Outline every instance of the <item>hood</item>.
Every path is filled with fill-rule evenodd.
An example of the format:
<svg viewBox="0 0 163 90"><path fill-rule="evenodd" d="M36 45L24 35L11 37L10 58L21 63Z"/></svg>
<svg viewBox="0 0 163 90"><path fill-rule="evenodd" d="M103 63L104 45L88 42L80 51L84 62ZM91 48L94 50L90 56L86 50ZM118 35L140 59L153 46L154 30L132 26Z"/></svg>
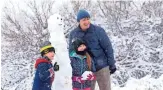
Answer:
<svg viewBox="0 0 163 90"><path fill-rule="evenodd" d="M37 68L37 66L41 63L51 63L51 62L43 58L38 58L40 59L37 59L35 64L35 68Z"/></svg>

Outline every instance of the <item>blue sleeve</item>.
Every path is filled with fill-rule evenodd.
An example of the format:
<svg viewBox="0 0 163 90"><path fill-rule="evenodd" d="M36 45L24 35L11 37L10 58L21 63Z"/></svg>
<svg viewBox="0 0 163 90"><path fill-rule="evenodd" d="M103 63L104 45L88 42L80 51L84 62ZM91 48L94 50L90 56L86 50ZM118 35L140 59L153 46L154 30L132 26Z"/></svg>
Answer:
<svg viewBox="0 0 163 90"><path fill-rule="evenodd" d="M73 32L70 32L69 37L69 57L72 50L73 50L72 43L72 34L71 33Z"/></svg>
<svg viewBox="0 0 163 90"><path fill-rule="evenodd" d="M72 72L72 76L77 76L75 75L79 72L77 72L77 68L79 68L76 64L75 60L76 62L76 58L74 57L72 57L70 58L71 62Z"/></svg>
<svg viewBox="0 0 163 90"><path fill-rule="evenodd" d="M100 28L99 33L99 41L102 48L105 53L106 57L107 55L108 61L109 66L111 66L115 64L114 56L113 51L113 50L110 40L105 31L103 28Z"/></svg>
<svg viewBox="0 0 163 90"><path fill-rule="evenodd" d="M74 66L75 62L74 63L75 60L74 59L76 58L70 57L70 61L72 61L70 63L73 70Z"/></svg>
<svg viewBox="0 0 163 90"><path fill-rule="evenodd" d="M48 64L49 63L40 63L37 68L37 71L38 69L40 79L43 81L48 80L46 79L50 78L50 73L48 69L49 69Z"/></svg>

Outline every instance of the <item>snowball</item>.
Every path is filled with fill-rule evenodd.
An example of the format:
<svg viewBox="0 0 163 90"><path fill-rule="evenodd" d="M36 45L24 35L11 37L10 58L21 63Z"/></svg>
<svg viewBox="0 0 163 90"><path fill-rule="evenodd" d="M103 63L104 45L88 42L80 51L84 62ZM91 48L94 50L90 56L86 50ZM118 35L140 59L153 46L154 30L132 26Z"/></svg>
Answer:
<svg viewBox="0 0 163 90"><path fill-rule="evenodd" d="M85 71L82 75L83 79L82 77L82 80L87 80L87 77L90 73L91 75L94 74L90 71Z"/></svg>

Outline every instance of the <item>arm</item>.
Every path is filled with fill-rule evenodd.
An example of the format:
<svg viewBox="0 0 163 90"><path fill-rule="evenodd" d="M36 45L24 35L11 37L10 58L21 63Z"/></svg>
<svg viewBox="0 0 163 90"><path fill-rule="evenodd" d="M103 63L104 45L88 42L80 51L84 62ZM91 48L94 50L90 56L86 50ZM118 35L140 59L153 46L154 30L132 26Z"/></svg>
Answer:
<svg viewBox="0 0 163 90"><path fill-rule="evenodd" d="M69 57L70 55L70 54L73 48L72 47L72 36L70 31L69 38L69 49L68 47L69 51Z"/></svg>
<svg viewBox="0 0 163 90"><path fill-rule="evenodd" d="M100 28L99 33L99 42L104 52L108 59L108 62L109 66L116 66L114 65L115 63L114 57L113 50L110 40L107 35L104 29Z"/></svg>
<svg viewBox="0 0 163 90"><path fill-rule="evenodd" d="M84 83L86 81L82 80L82 77L80 76L74 76L74 72L75 64L75 58L71 57L70 56L72 70L72 81L76 81L80 83Z"/></svg>
<svg viewBox="0 0 163 90"><path fill-rule="evenodd" d="M46 79L50 78L50 74L48 66L48 63L41 63L39 64L37 69L38 69L40 79L43 81L48 80Z"/></svg>
<svg viewBox="0 0 163 90"><path fill-rule="evenodd" d="M75 66L76 62L75 64L76 59L74 57L70 57L70 62L72 69L72 77L75 73L74 70L75 68Z"/></svg>

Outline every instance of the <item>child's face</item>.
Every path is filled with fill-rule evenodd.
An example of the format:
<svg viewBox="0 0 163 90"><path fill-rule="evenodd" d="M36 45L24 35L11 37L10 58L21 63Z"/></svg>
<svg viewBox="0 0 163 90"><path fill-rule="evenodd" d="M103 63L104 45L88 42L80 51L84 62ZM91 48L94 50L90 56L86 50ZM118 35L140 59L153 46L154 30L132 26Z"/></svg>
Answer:
<svg viewBox="0 0 163 90"><path fill-rule="evenodd" d="M86 48L87 47L83 44L78 47L78 51L84 51Z"/></svg>
<svg viewBox="0 0 163 90"><path fill-rule="evenodd" d="M50 52L44 55L46 56L51 60L55 59L54 58L55 53L53 52L54 51Z"/></svg>

